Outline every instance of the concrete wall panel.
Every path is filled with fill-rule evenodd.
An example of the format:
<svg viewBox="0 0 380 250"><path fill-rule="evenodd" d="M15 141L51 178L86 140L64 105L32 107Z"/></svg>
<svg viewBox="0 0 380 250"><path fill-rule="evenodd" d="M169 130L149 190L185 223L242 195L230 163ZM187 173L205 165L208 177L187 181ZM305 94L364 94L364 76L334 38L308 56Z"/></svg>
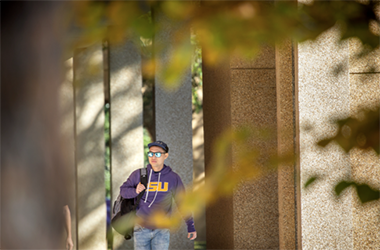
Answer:
<svg viewBox="0 0 380 250"><path fill-rule="evenodd" d="M301 194L302 209L301 213L302 219L302 249L352 249L353 245L352 234L352 196L347 193L338 199L334 193L334 188L339 180L350 176L351 172L350 157L335 145L330 145L324 149L319 148L315 143L320 139L333 134L337 129L331 122L331 118L342 118L349 115L350 109L349 79L348 70L349 48L347 43L337 44L339 33L337 29L333 28L319 36L316 41L309 41L299 44L298 48L299 120L301 128L300 133L300 155L301 177L301 188L312 175L319 175L323 177L321 181L315 184L311 190L302 189ZM343 65L343 71L337 75L333 72L337 64Z"/></svg>
<svg viewBox="0 0 380 250"><path fill-rule="evenodd" d="M105 193L104 170L104 113L103 109L104 105L103 76L103 57L101 45L94 45L77 53L74 59L74 68L76 111L76 140L77 160L78 206L77 210L78 216L78 249L106 249L106 214Z"/></svg>
<svg viewBox="0 0 380 250"><path fill-rule="evenodd" d="M59 92L60 101L61 123L61 140L63 140L63 145L66 145L65 150L68 150L64 154L65 156L66 166L68 166L68 193L68 205L70 210L71 218L71 228L72 238L75 248L77 245L77 232L76 209L76 180L75 145L74 125L75 105L74 100L73 77L73 58L69 58L65 63L66 74L64 81L60 87ZM64 239L66 240L66 231ZM62 246L66 246L63 243Z"/></svg>
<svg viewBox="0 0 380 250"><path fill-rule="evenodd" d="M240 126L249 125L255 128L259 128L263 126L270 128L276 133L277 116L276 89L276 78L274 66L274 49L269 49L264 47L259 58L251 62L246 62L244 68L231 68L231 122L233 128L238 129ZM234 248L239 249L278 249L279 245L278 225L278 181L277 173L272 173L257 180L243 183L234 193L233 197L234 211ZM275 150L277 146L276 140L269 140L264 143L258 143L254 141L252 143L263 150ZM266 58L266 64L260 64L262 58ZM237 148L233 148L233 160L236 153Z"/></svg>
<svg viewBox="0 0 380 250"><path fill-rule="evenodd" d="M349 67L350 73L350 114L356 116L361 108L374 109L380 105L380 62L379 57L380 49L375 50L366 57L358 60L354 55L361 49L360 45L354 39L350 39L350 63ZM354 249L376 249L380 248L380 202L370 202L363 205L358 199L356 194L354 194L353 210ZM380 189L380 157L372 150L365 150L355 149L350 151L350 157L352 164L352 177L356 182L369 184L371 187ZM375 72L368 73L371 69Z"/></svg>
<svg viewBox="0 0 380 250"><path fill-rule="evenodd" d="M204 141L205 163L205 172L206 184L209 173L213 171L211 167L214 145L216 140L223 132L231 127L231 111L230 80L231 78L230 65L225 63L212 67L203 65L202 71L204 76L203 80L204 84L203 87L204 99L203 103L204 121ZM214 203L206 207L206 236L208 249L234 249L234 239L233 222L234 218L233 207L233 197L225 197L218 200Z"/></svg>
<svg viewBox="0 0 380 250"><path fill-rule="evenodd" d="M110 64L110 99L111 111L110 115L111 121L111 130L112 166L111 170L112 182L112 203L116 198L119 193L119 189L122 184L134 170L143 167L144 162L143 141L143 125L142 114L143 110L142 95L141 57L139 49L134 43L128 41L123 44L110 44L110 52L109 56ZM115 232L114 237L114 249L124 249L133 248L133 240L127 241L119 234Z"/></svg>

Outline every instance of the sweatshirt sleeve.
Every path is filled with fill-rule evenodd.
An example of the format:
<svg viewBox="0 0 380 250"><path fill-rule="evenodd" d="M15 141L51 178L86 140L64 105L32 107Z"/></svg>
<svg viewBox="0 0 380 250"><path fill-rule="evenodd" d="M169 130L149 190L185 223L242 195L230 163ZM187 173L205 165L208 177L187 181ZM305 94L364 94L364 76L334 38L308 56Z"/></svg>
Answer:
<svg viewBox="0 0 380 250"><path fill-rule="evenodd" d="M140 181L140 171L139 169L132 172L132 173L128 178L126 182L124 182L120 188L120 194L123 198L127 198L128 199L137 197L138 195L136 192L136 188L138 184Z"/></svg>
<svg viewBox="0 0 380 250"><path fill-rule="evenodd" d="M184 191L185 191L185 188L183 183L180 177L177 174L177 186L175 190L174 197L174 198L177 205L180 201L177 198L177 193ZM188 233L194 232L196 231L195 229L194 220L192 216L193 215L187 215L189 216L185 216L184 219L187 226Z"/></svg>

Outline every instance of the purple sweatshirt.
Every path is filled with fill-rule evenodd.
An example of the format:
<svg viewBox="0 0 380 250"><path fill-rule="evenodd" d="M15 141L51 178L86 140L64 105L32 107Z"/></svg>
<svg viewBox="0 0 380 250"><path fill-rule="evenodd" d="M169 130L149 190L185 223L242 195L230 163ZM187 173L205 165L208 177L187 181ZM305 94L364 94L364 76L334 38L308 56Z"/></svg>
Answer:
<svg viewBox="0 0 380 250"><path fill-rule="evenodd" d="M176 199L176 194L185 189L182 181L178 174L172 171L170 167L165 165L161 171L155 173L150 164L147 165L148 186L146 189L144 194L140 200L136 215L139 217L144 218L148 217L153 211L158 210L163 211L170 215L172 210L172 198ZM120 188L120 192L121 196L128 199L137 197L136 188L140 180L140 170L136 169L129 177ZM188 232L195 232L194 222L192 217L188 217L185 219ZM148 224L143 226L150 228Z"/></svg>

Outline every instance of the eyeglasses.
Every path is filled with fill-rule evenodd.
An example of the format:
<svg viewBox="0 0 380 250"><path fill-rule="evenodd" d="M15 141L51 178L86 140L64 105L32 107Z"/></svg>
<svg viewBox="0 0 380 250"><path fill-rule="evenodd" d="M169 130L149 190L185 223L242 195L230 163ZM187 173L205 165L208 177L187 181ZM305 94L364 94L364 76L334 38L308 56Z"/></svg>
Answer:
<svg viewBox="0 0 380 250"><path fill-rule="evenodd" d="M166 154L167 153L157 152L148 152L148 157L153 157L154 154L157 158L160 158L162 154Z"/></svg>

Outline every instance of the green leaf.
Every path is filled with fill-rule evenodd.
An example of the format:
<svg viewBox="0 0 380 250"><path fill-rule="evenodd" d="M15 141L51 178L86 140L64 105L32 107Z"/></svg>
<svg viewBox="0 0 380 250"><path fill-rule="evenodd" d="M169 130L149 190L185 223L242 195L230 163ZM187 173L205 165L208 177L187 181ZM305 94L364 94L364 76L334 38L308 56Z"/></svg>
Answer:
<svg viewBox="0 0 380 250"><path fill-rule="evenodd" d="M341 181L340 183L336 185L335 190L336 195L338 196L340 195L342 191L351 185L355 184L353 182Z"/></svg>
<svg viewBox="0 0 380 250"><path fill-rule="evenodd" d="M380 191L372 188L366 184L355 184L358 195L362 203L364 203L380 199Z"/></svg>
<svg viewBox="0 0 380 250"><path fill-rule="evenodd" d="M339 196L343 190L352 185L354 185L356 189L359 198L362 203L364 203L380 199L380 191L372 188L369 185L365 184L358 184L354 182L342 181L335 187L335 191L338 196Z"/></svg>
<svg viewBox="0 0 380 250"><path fill-rule="evenodd" d="M306 182L304 187L306 188L310 185L319 178L317 176L313 176L315 177L312 177Z"/></svg>
<svg viewBox="0 0 380 250"><path fill-rule="evenodd" d="M325 139L318 142L318 144L319 146L324 147L333 140L331 139Z"/></svg>

